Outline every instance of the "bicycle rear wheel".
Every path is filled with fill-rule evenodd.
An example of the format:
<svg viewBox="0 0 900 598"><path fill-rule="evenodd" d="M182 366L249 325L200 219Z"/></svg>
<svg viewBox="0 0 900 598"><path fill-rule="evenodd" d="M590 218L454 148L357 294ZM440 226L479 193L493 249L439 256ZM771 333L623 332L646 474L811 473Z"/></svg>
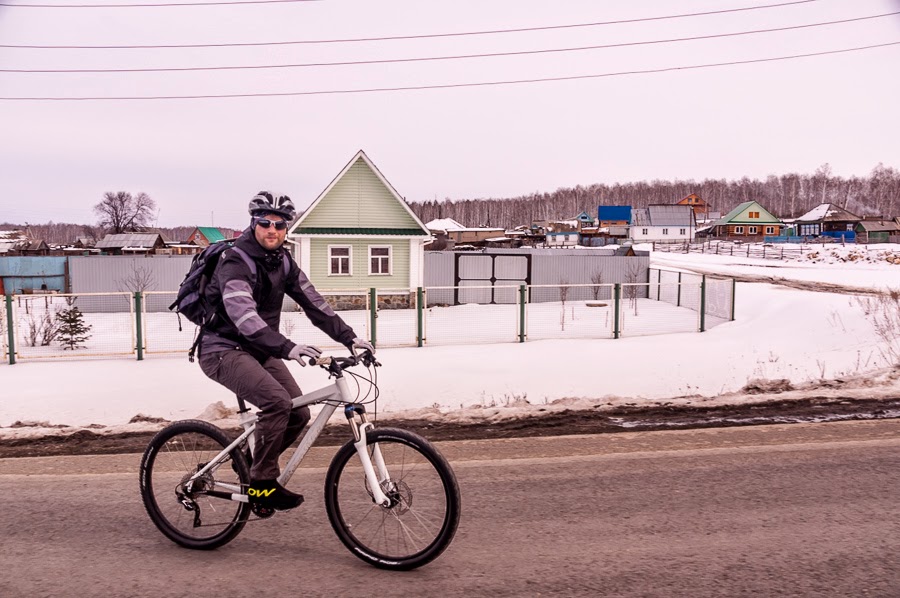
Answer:
<svg viewBox="0 0 900 598"><path fill-rule="evenodd" d="M447 548L457 529L460 513L460 497L456 479L447 461L431 443L416 434L398 429L384 428L367 431L367 445L370 459L377 444L391 478L381 483L382 489L392 501L389 507L376 506L358 459L352 459L357 451L352 442L345 444L333 459L326 476L325 495L326 508L331 524L339 538L357 557L377 567L398 570L408 570L427 564L438 556Z"/></svg>
<svg viewBox="0 0 900 598"><path fill-rule="evenodd" d="M230 459L225 459L220 465L188 485L188 480L231 443L223 431L210 423L198 420L174 422L156 434L143 455L140 470L140 489L145 509L153 522L164 535L181 546L194 549L212 549L223 545L235 537L245 524L250 512L250 504L208 495L209 490L222 490L222 483L245 488L249 481L249 468L239 448L234 449Z"/></svg>

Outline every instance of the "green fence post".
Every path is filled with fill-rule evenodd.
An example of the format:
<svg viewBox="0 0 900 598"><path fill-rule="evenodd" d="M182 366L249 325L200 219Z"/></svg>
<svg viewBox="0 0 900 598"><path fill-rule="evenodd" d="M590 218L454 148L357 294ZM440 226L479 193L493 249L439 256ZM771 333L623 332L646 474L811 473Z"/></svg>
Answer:
<svg viewBox="0 0 900 598"><path fill-rule="evenodd" d="M13 366L16 362L15 355L16 352L15 347L15 337L13 328L12 295L5 295L6 313L6 321L8 340L9 364Z"/></svg>
<svg viewBox="0 0 900 598"><path fill-rule="evenodd" d="M519 302L520 306L519 321L519 342L524 344L526 332L525 328L526 322L525 323L526 313L526 285L522 284L519 288Z"/></svg>
<svg viewBox="0 0 900 598"><path fill-rule="evenodd" d="M735 305L736 283L736 279L732 279L732 290L731 313L731 321L735 321Z"/></svg>
<svg viewBox="0 0 900 598"><path fill-rule="evenodd" d="M621 283L615 283L614 288L614 339L618 339L620 336L619 320L620 310L620 305Z"/></svg>
<svg viewBox="0 0 900 598"><path fill-rule="evenodd" d="M377 319L377 293L376 288L370 288L369 292L370 302L370 340L373 346L376 346L377 340L376 317Z"/></svg>
<svg viewBox="0 0 900 598"><path fill-rule="evenodd" d="M135 322L136 328L136 342L137 360L139 361L143 360L143 342L142 319L142 295L140 291L135 291L134 296Z"/></svg>
<svg viewBox="0 0 900 598"><path fill-rule="evenodd" d="M706 275L702 275L701 284L700 311L700 332L705 332L705 318L706 296Z"/></svg>
<svg viewBox="0 0 900 598"><path fill-rule="evenodd" d="M676 307L680 307L681 305L681 290L682 274L680 271L678 274L677 301Z"/></svg>
<svg viewBox="0 0 900 598"><path fill-rule="evenodd" d="M422 287L417 287L417 293L416 297L417 307L417 346L422 348L424 341L424 291Z"/></svg>
<svg viewBox="0 0 900 598"><path fill-rule="evenodd" d="M658 270L658 276L657 301L660 301L661 293L661 270Z"/></svg>

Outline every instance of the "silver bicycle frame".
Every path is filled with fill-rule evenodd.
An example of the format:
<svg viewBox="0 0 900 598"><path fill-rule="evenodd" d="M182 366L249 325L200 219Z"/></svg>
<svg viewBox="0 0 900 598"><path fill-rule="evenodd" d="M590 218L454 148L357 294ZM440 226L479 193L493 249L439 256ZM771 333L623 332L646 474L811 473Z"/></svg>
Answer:
<svg viewBox="0 0 900 598"><path fill-rule="evenodd" d="M292 409L319 403L323 403L322 409L313 422L289 460L278 480L280 484L286 485L312 446L339 405L352 403L349 388L345 379L341 376L332 384L292 400ZM389 505L390 500L382 491L382 483L390 479L380 449L377 444L373 447L374 466L368 452L366 441L366 430L374 428L371 423L365 422L357 424L353 419L350 425L355 426L358 433L354 433L354 438L359 438L354 444L366 477L367 484L375 502L383 506ZM252 414L245 414L241 421L245 431L191 478L191 482L219 465L231 451L251 436L255 429L258 418ZM217 481L215 485L233 493L232 500L247 502L249 498L242 491L240 486Z"/></svg>

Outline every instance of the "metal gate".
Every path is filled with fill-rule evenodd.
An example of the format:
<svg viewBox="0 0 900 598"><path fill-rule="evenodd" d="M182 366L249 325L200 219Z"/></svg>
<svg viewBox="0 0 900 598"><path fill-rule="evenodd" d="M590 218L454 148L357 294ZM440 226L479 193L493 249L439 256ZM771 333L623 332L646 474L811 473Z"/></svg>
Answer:
<svg viewBox="0 0 900 598"><path fill-rule="evenodd" d="M532 265L532 254L468 254L456 253L454 264L454 305L466 303L492 304L503 303L517 303L516 288L521 284L531 285Z"/></svg>

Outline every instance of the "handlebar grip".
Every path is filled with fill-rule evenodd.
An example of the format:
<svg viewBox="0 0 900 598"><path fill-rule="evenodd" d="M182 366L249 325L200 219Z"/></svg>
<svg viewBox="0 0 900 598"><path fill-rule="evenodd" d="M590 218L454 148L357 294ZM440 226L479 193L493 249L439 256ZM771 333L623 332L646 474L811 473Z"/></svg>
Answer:
<svg viewBox="0 0 900 598"><path fill-rule="evenodd" d="M312 358L309 358L308 363L311 366L315 366L317 363L316 359Z"/></svg>

